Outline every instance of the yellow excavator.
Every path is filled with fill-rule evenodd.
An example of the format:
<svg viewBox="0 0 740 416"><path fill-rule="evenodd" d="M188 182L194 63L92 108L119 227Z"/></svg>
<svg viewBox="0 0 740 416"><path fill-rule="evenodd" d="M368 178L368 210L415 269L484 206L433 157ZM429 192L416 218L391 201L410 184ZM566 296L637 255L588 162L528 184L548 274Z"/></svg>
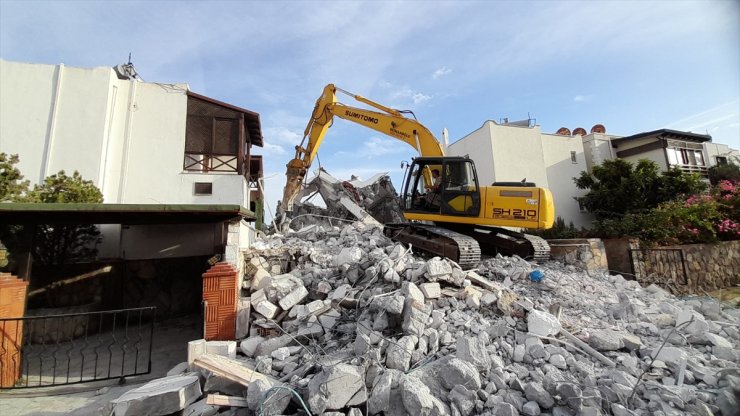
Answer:
<svg viewBox="0 0 740 416"><path fill-rule="evenodd" d="M385 235L434 255L447 257L464 267L474 267L480 262L481 248L488 252L499 252L540 261L549 259L549 246L542 238L499 227L542 229L552 228L554 220L554 204L551 192L532 183L522 182L496 182L489 186L480 186L474 163L469 157L446 156L440 143L428 129L414 118L407 117L412 112L393 109L328 84L318 99L300 145L296 146L295 156L287 165L287 182L278 209L278 218L289 216L304 179L334 118L338 117L364 126L404 142L416 149L419 154L407 168L400 197L401 208L408 223L385 225ZM348 106L337 102L338 91L380 111Z"/></svg>

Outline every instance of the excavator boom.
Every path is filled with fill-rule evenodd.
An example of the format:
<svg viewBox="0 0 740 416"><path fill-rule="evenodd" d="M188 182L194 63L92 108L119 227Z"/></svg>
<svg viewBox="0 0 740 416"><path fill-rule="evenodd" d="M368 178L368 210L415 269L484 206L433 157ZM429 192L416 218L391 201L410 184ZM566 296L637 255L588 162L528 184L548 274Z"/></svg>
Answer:
<svg viewBox="0 0 740 416"><path fill-rule="evenodd" d="M406 143L418 151L419 155L436 156L444 156L443 150L439 142L427 128L417 121L403 116L402 112L382 105L360 96L352 94L329 83L324 89L322 94L317 100L312 115L304 132L304 138L300 145L296 147L295 157L287 164L287 181L281 204L283 210L290 211L295 198L300 190L301 184L315 157L334 118L338 117L361 125L402 141ZM361 102L380 110L376 111L348 106L337 102L336 92L342 92Z"/></svg>
<svg viewBox="0 0 740 416"><path fill-rule="evenodd" d="M504 252L508 246L518 253L531 252L533 258L543 259L550 255L545 241L536 237L508 231L491 235L468 232L478 228L504 226L531 228L550 228L555 219L551 192L547 189L537 188L532 184L517 186L479 186L477 175L473 161L466 157L448 157L440 143L428 129L414 118L407 117L408 112L387 107L329 84L318 98L300 144L295 147L295 157L287 163L286 182L282 200L278 206L278 223L284 221L287 213L291 212L296 198L300 193L304 179L335 117L353 122L406 143L417 151L420 157L415 158L410 168L401 198L401 207L407 220L435 223L437 227L423 227L417 223L395 224L386 227L392 235L403 238L402 242L409 243L432 253L449 257L467 265L475 265L480 256L479 242L483 245L496 245L499 240ZM337 102L338 91L373 109L353 107ZM431 193L436 193L436 198L429 198Z"/></svg>

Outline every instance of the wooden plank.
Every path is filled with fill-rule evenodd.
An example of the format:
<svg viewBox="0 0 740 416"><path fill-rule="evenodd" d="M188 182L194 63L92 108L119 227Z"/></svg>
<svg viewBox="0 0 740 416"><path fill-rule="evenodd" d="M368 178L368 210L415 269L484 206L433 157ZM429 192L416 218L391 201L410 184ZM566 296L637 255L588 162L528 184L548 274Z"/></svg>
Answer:
<svg viewBox="0 0 740 416"><path fill-rule="evenodd" d="M221 406L238 407L247 407L247 401L245 398L233 396L228 396L216 394L209 394L206 400L206 404L211 405Z"/></svg>
<svg viewBox="0 0 740 416"><path fill-rule="evenodd" d="M267 376L245 366L242 362L217 355L211 354L204 354L192 361L194 365L248 387L251 382L259 380L264 380L274 383L278 383L274 378Z"/></svg>

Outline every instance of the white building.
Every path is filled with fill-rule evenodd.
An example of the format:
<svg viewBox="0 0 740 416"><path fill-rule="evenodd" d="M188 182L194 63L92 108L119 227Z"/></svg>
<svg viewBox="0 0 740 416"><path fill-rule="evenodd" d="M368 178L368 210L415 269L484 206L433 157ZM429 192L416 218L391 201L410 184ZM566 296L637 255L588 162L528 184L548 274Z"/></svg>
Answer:
<svg viewBox="0 0 740 416"><path fill-rule="evenodd" d="M576 227L589 227L595 217L581 209L576 198L585 195L585 191L577 188L573 180L583 171L588 171L607 160L619 158L634 162L640 159L654 160L662 170L675 166L687 172L696 172L705 176L709 167L725 163L738 163L740 155L738 151L725 145L711 142L711 136L665 129L623 137L606 134L604 126L596 124L588 134L584 128L577 128L572 132L566 128L560 128L556 134L542 133L540 125L533 125L530 121L501 124L488 120L481 127L448 146L448 154L462 156L467 155L475 162L481 185L490 185L494 182L528 181L551 190L555 201L555 215L564 219L567 224L572 221Z"/></svg>
<svg viewBox="0 0 740 416"><path fill-rule="evenodd" d="M235 205L239 211L257 210L253 200L256 179L261 175L261 157L251 155L252 145L263 146L259 114L191 92L186 84L166 84L143 82L131 76L132 67L73 68L62 65L27 64L0 60L0 152L20 155L18 169L34 184L61 170L70 174L77 169L85 180L91 180L102 191L105 204L140 205L150 214L161 206L163 210L188 211L190 205L205 206L212 210ZM104 240L99 249L99 258L138 259L185 256L213 253L214 247L232 247L224 254L236 264L237 251L249 244L249 226L242 220L214 233L213 223L189 224L187 228L170 225L103 225ZM188 244L178 244L182 231L187 235ZM250 212L246 219L254 219Z"/></svg>

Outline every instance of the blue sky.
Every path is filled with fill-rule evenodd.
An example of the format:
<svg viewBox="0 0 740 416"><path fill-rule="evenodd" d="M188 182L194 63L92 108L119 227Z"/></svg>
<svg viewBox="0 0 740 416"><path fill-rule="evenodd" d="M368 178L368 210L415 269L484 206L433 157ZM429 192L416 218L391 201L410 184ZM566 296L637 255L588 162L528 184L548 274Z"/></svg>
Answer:
<svg viewBox="0 0 740 416"><path fill-rule="evenodd" d="M740 1L600 1L596 2L516 1L406 1L396 2L324 1L139 2L129 1L0 1L0 57L6 60L85 67L110 66L127 61L129 51L140 75L148 82L187 83L193 91L260 113L266 146L264 150L269 203L274 206L284 184L284 167L301 137L314 103L325 84L330 83L395 108L413 110L420 121L439 137L446 126L452 142L478 128L487 120L535 118L545 132L604 124L609 134L630 135L663 127L712 134L713 141L740 148ZM365 179L379 171L390 171L398 189L402 175L399 163L415 155L409 146L337 119L318 155L322 166L339 178L355 174Z"/></svg>

